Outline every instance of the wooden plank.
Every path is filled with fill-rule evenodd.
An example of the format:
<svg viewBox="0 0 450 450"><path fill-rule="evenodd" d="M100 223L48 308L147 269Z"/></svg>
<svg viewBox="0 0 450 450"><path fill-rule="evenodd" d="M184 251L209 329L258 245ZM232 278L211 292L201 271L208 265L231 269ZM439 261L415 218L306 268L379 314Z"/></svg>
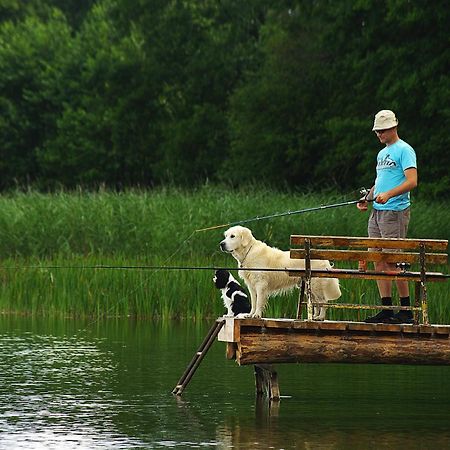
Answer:
<svg viewBox="0 0 450 450"><path fill-rule="evenodd" d="M417 334L419 331L419 327L418 325L410 324L402 324L401 327L403 333L411 334L412 333Z"/></svg>
<svg viewBox="0 0 450 450"><path fill-rule="evenodd" d="M349 322L347 328L350 331L356 331L369 332L374 331L375 327L374 324L370 323L358 322Z"/></svg>
<svg viewBox="0 0 450 450"><path fill-rule="evenodd" d="M422 311L422 307L401 306L393 305L387 306L371 304L360 304L342 303L320 302L315 303L315 305L320 306L324 306L328 308L345 309L358 309L373 310L392 309L393 307L398 310Z"/></svg>
<svg viewBox="0 0 450 450"><path fill-rule="evenodd" d="M229 342L238 342L240 337L240 323L241 319L236 319L234 317L225 319L225 324L219 332L218 337L218 341Z"/></svg>
<svg viewBox="0 0 450 450"><path fill-rule="evenodd" d="M378 326L378 324L373 323L357 322L347 322L347 331L376 332L386 331ZM410 333L418 333L419 330L418 325L408 324L389 324L389 331L394 332Z"/></svg>
<svg viewBox="0 0 450 450"><path fill-rule="evenodd" d="M264 319L258 318L247 318L243 319L233 319L238 323L239 327L246 326L259 327L263 327L264 325Z"/></svg>
<svg viewBox="0 0 450 450"><path fill-rule="evenodd" d="M328 278L351 279L360 278L370 280L377 280L381 279L392 280L421 281L421 276L419 272L391 272L365 271L365 272L352 269L336 269L328 270L312 269L312 278ZM445 274L437 272L426 272L426 281L446 281L448 277ZM305 277L305 269L289 269L287 271L289 276L298 277Z"/></svg>
<svg viewBox="0 0 450 450"><path fill-rule="evenodd" d="M316 321L300 320L296 320L293 327L294 329L313 330L318 330L320 325L320 322Z"/></svg>
<svg viewBox="0 0 450 450"><path fill-rule="evenodd" d="M397 263L404 262L411 264L420 263L420 253L414 252L398 252L351 250L325 249L310 249L311 260L355 261L360 261ZM433 264L447 264L448 256L446 253L425 253L426 263ZM290 249L290 259L306 259L306 249Z"/></svg>
<svg viewBox="0 0 450 450"><path fill-rule="evenodd" d="M419 333L422 334L433 334L434 332L434 327L431 325L426 324L422 324L418 326L419 328Z"/></svg>
<svg viewBox="0 0 450 450"><path fill-rule="evenodd" d="M376 323L374 329L375 332L389 332L398 333L399 331L399 324L390 324L380 323Z"/></svg>
<svg viewBox="0 0 450 450"><path fill-rule="evenodd" d="M424 239L411 239L379 238L357 237L335 236L319 236L297 235L291 235L291 245L296 246L304 246L305 240L310 238L312 247L342 247L365 248L381 248L414 249L419 249L421 244L424 244L426 251L446 251L448 246L448 240Z"/></svg>
<svg viewBox="0 0 450 450"><path fill-rule="evenodd" d="M444 325L437 325L439 326L434 325L433 328L435 333L441 335L450 335L450 326Z"/></svg>
<svg viewBox="0 0 450 450"><path fill-rule="evenodd" d="M292 329L301 331L302 330L314 332L318 330L343 331L364 331L369 333L377 330L376 328L378 324L361 322L341 321L322 321L294 320ZM390 331L395 331L401 333L403 324L388 324L390 328ZM386 309L391 309L394 307L373 305L373 308ZM378 329L378 331L383 331L382 329Z"/></svg>
<svg viewBox="0 0 450 450"><path fill-rule="evenodd" d="M416 335L399 335L395 333L372 333L353 335L344 332L343 335L306 333L292 333L274 334L246 333L241 335L240 348L237 362L241 365L264 363L270 364L281 363L373 363L400 364L450 365L450 346L449 339L420 338Z"/></svg>
<svg viewBox="0 0 450 450"><path fill-rule="evenodd" d="M363 331L368 333L389 331L394 332L419 333L420 329L424 333L429 334L450 335L450 325L440 325L436 324L426 325L398 324L382 324L347 321L322 321L268 318L258 319L247 318L245 319L227 318L222 332L228 325L234 332L219 334L219 337L231 337L230 341L223 340L226 342L239 342L241 334L255 332L255 328L263 330L270 330L281 335L283 333L308 331L315 332L319 330L338 331ZM366 305L377 309L402 308L397 306Z"/></svg>
<svg viewBox="0 0 450 450"><path fill-rule="evenodd" d="M333 331L343 331L347 330L348 324L347 326L347 322L329 321L319 322L319 328L320 330Z"/></svg>
<svg viewBox="0 0 450 450"><path fill-rule="evenodd" d="M263 322L263 326L267 328L284 328L288 329L293 327L293 320L291 319L262 319Z"/></svg>

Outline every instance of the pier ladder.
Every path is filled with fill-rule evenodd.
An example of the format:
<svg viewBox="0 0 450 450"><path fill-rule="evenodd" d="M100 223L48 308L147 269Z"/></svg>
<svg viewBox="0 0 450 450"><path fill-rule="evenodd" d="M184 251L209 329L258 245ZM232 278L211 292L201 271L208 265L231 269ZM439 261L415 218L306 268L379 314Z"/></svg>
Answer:
<svg viewBox="0 0 450 450"><path fill-rule="evenodd" d="M222 318L218 318L214 323L200 346L175 387L172 391L172 394L179 396L181 396L188 383L189 383L195 372L206 354L212 345L218 334L221 329L225 323L225 320Z"/></svg>

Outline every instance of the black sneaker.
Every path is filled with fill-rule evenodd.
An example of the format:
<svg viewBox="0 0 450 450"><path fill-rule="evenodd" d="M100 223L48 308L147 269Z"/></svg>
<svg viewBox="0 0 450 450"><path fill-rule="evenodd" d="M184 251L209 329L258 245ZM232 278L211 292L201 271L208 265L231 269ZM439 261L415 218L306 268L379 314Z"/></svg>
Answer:
<svg viewBox="0 0 450 450"><path fill-rule="evenodd" d="M371 317L366 318L363 322L370 323L391 323L390 320L393 316L393 311L391 310L382 310L377 314Z"/></svg>
<svg viewBox="0 0 450 450"><path fill-rule="evenodd" d="M390 323L401 323L412 324L413 322L413 315L411 311L406 310L402 310L390 317Z"/></svg>

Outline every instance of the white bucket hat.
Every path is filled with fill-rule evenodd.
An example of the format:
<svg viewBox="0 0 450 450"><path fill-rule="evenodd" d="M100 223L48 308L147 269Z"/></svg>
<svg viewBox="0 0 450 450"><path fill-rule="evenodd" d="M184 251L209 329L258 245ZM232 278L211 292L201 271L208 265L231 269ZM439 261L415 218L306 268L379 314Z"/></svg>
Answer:
<svg viewBox="0 0 450 450"><path fill-rule="evenodd" d="M392 128L398 125L398 121L393 111L389 110L380 110L375 116L374 123L372 131L381 130Z"/></svg>

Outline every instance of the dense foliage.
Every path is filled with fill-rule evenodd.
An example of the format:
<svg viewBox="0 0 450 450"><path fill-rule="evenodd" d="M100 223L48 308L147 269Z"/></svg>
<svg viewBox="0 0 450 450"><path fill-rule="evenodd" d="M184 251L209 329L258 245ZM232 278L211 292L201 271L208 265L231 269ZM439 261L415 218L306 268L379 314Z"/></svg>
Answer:
<svg viewBox="0 0 450 450"><path fill-rule="evenodd" d="M450 193L448 134L450 111L448 5L445 1L413 2L406 0L313 1L287 0L203 0L8 0L0 5L0 189L31 185L43 188L105 185L116 188L127 186L152 186L167 182L188 186L210 180L238 184L259 179L276 186L349 188L373 182L374 160L380 145L370 131L373 115L380 109L394 109L400 120L400 135L416 149L419 161L420 195L442 197Z"/></svg>

